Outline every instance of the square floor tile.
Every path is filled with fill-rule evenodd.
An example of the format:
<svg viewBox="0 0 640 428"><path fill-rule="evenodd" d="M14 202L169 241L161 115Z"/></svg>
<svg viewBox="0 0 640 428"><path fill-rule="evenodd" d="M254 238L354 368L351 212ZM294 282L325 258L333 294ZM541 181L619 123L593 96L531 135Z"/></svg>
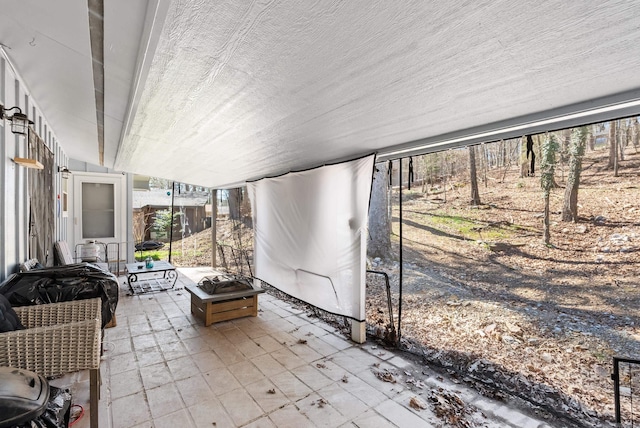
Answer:
<svg viewBox="0 0 640 428"><path fill-rule="evenodd" d="M143 392L141 391L135 394L113 400L111 406L113 417L113 427L130 427L151 420L151 414Z"/></svg>
<svg viewBox="0 0 640 428"><path fill-rule="evenodd" d="M189 407L199 403L214 399L216 397L202 375L199 374L192 377L177 381L176 384L181 396L187 407Z"/></svg>
<svg viewBox="0 0 640 428"><path fill-rule="evenodd" d="M218 399L215 399L208 402L195 405L188 408L189 411L195 423L196 427L226 428L237 427L231 419Z"/></svg>
<svg viewBox="0 0 640 428"><path fill-rule="evenodd" d="M240 383L242 385L247 385L251 383L256 382L265 378L265 376L254 364L249 361L245 361L228 366L229 370Z"/></svg>
<svg viewBox="0 0 640 428"><path fill-rule="evenodd" d="M307 396L313 392L311 389L290 372L286 371L269 378L291 401L297 401Z"/></svg>
<svg viewBox="0 0 640 428"><path fill-rule="evenodd" d="M132 337L134 348L136 351L143 350L149 348L155 347L156 345L155 337L152 333L142 334L144 335L136 336Z"/></svg>
<svg viewBox="0 0 640 428"><path fill-rule="evenodd" d="M190 356L198 367L201 373L206 373L218 368L224 367L225 364L222 361L217 355L216 353L211 350L207 350L199 353L197 353Z"/></svg>
<svg viewBox="0 0 640 428"><path fill-rule="evenodd" d="M155 388L146 390L147 399L153 418L157 418L182 409L184 406L177 389L173 383L168 383Z"/></svg>
<svg viewBox="0 0 640 428"><path fill-rule="evenodd" d="M223 347L217 346L214 350L215 352L223 362L224 364L229 365L240 362L246 361L246 357L232 344L230 342L226 341L230 345Z"/></svg>
<svg viewBox="0 0 640 428"><path fill-rule="evenodd" d="M140 368L140 373L145 390L152 389L165 384L173 382L171 374L168 368L165 363L160 363Z"/></svg>
<svg viewBox="0 0 640 428"><path fill-rule="evenodd" d="M120 373L134 369L137 369L136 357L135 353L123 353L125 354L113 355L109 355L109 364L111 376L112 375Z"/></svg>
<svg viewBox="0 0 640 428"><path fill-rule="evenodd" d="M200 336L200 332L199 329L194 327L190 325L186 326L180 327L175 328L176 333L180 339L184 340L186 339L198 337Z"/></svg>
<svg viewBox="0 0 640 428"><path fill-rule="evenodd" d="M334 347L340 350L344 350L354 346L354 343L347 339L338 335L334 334L328 334L321 337L321 339L325 341Z"/></svg>
<svg viewBox="0 0 640 428"><path fill-rule="evenodd" d="M140 374L137 369L132 370L112 375L110 379L111 396L113 400L121 397L125 397L143 390L143 384L141 380Z"/></svg>
<svg viewBox="0 0 640 428"><path fill-rule="evenodd" d="M368 410L353 420L354 424L359 428L393 428L397 426L395 426L385 418L373 410Z"/></svg>
<svg viewBox="0 0 640 428"><path fill-rule="evenodd" d="M251 423L244 426L243 428L279 428L267 417L269 416L265 416Z"/></svg>
<svg viewBox="0 0 640 428"><path fill-rule="evenodd" d="M270 377L282 372L287 369L283 366L269 354L265 354L260 356L256 357L251 360L252 362L265 376Z"/></svg>
<svg viewBox="0 0 640 428"><path fill-rule="evenodd" d="M431 428L433 425L422 419L414 414L408 409L392 400L388 399L375 407L376 412L383 415L395 425L403 427L403 426L419 428L423 427L426 428Z"/></svg>
<svg viewBox="0 0 640 428"><path fill-rule="evenodd" d="M143 367L159 363L164 361L164 356L158 347L154 346L154 347L136 351L136 354L139 367Z"/></svg>
<svg viewBox="0 0 640 428"><path fill-rule="evenodd" d="M270 354L273 358L289 370L291 370L295 368L306 364L305 361L300 358L287 348L282 348L282 349L275 351Z"/></svg>
<svg viewBox="0 0 640 428"><path fill-rule="evenodd" d="M314 350L308 341L305 343L295 343L291 345L289 349L306 362L309 363L318 360L324 356Z"/></svg>
<svg viewBox="0 0 640 428"><path fill-rule="evenodd" d="M320 370L313 366L309 365L302 365L304 366L297 367L291 370L291 373L295 375L299 379L313 390L317 390L322 388L334 382L323 374Z"/></svg>
<svg viewBox="0 0 640 428"><path fill-rule="evenodd" d="M300 412L296 406L292 404L293 405L288 405L281 409L279 409L269 415L269 419L279 428L297 428L314 426L308 418Z"/></svg>
<svg viewBox="0 0 640 428"><path fill-rule="evenodd" d="M181 342L176 342L174 343L160 344L159 346L164 356L167 361L175 359L190 355L186 349Z"/></svg>
<svg viewBox="0 0 640 428"><path fill-rule="evenodd" d="M341 387L344 382L340 382L338 383L334 383L317 391L317 393L333 406L339 412L348 419L351 419L369 409L369 406L352 394Z"/></svg>
<svg viewBox="0 0 640 428"><path fill-rule="evenodd" d="M235 344L236 348L248 359L251 359L257 356L265 354L266 350L259 346L252 340L252 339L248 338L242 341Z"/></svg>
<svg viewBox="0 0 640 428"><path fill-rule="evenodd" d="M343 351L342 351L337 354L332 355L331 359L334 363L351 373L354 374L360 373L361 371L370 370L372 365L368 363L366 359L360 360L352 357L347 354Z"/></svg>
<svg viewBox="0 0 640 428"><path fill-rule="evenodd" d="M337 427L345 423L348 419L335 409L334 405L335 403L322 399L319 395L315 393L295 403L300 410L300 413L305 415L316 427Z"/></svg>
<svg viewBox="0 0 640 428"><path fill-rule="evenodd" d="M286 345L283 345L277 341L269 335L265 335L258 338L254 339L255 343L263 349L268 353L270 353L283 348Z"/></svg>
<svg viewBox="0 0 640 428"><path fill-rule="evenodd" d="M267 379L253 383L250 385L246 386L246 390L261 408L264 412L268 413L281 407L290 402L290 400L270 381Z"/></svg>
<svg viewBox="0 0 640 428"><path fill-rule="evenodd" d="M249 394L243 389L240 388L219 396L218 398L233 421L239 426L243 425L262 416L263 412L261 408L257 405Z"/></svg>
<svg viewBox="0 0 640 428"><path fill-rule="evenodd" d="M137 336L152 334L153 330L152 326L148 324L150 323L149 322L145 320L146 321L130 326L130 329L131 337L139 337Z"/></svg>
<svg viewBox="0 0 640 428"><path fill-rule="evenodd" d="M188 351L192 353L200 352L206 350L210 350L211 348L207 341L202 339L201 333L202 333L198 327L185 327L177 330L177 336L181 339L183 344Z"/></svg>
<svg viewBox="0 0 640 428"><path fill-rule="evenodd" d="M210 388L215 395L220 395L241 387L241 385L229 370L223 367L204 374L205 381L209 384Z"/></svg>
<svg viewBox="0 0 640 428"><path fill-rule="evenodd" d="M112 346L111 355L116 355L133 352L133 346L132 348L131 338L120 339L111 341L107 346Z"/></svg>
<svg viewBox="0 0 640 428"><path fill-rule="evenodd" d="M178 428L176 427L185 428L190 428L195 427L191 421L191 418L187 409L182 409L159 418L154 418L153 423L155 428Z"/></svg>
<svg viewBox="0 0 640 428"><path fill-rule="evenodd" d="M388 397L377 389L365 382L357 376L350 376L347 383L342 384L341 387L360 399L362 401L370 407L376 406L387 399Z"/></svg>
<svg viewBox="0 0 640 428"><path fill-rule="evenodd" d="M168 361L167 364L174 380L176 381L190 377L199 374L200 370L191 357L184 357Z"/></svg>
<svg viewBox="0 0 640 428"><path fill-rule="evenodd" d="M154 332L154 335L158 344L166 344L178 342L180 340L173 328L163 330Z"/></svg>

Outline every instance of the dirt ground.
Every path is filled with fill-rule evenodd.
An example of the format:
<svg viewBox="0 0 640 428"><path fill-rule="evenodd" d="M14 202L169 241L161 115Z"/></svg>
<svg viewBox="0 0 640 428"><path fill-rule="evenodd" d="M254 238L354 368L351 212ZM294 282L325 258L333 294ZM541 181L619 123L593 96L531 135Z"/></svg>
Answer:
<svg viewBox="0 0 640 428"><path fill-rule="evenodd" d="M427 195L415 190L403 191L403 228L402 347L424 357L425 364L437 366L490 396L515 396L532 405L532 411L562 426L603 426L612 424L614 413L613 384L611 377L613 356L640 359L639 275L640 271L640 155L629 148L617 178L606 167L606 150L586 153L579 194L579 221L573 224L559 221L564 191L562 171L555 173L560 187L551 194L551 247L542 244L542 220L543 202L539 177L520 178L518 168L490 172L480 187L482 207L469 207L469 179L453 180L446 192L432 188ZM372 333L382 336L389 321L384 283L372 274L367 279L367 319ZM394 319L397 326L399 290L399 226L398 193L394 192L393 255L390 260L370 260L368 268L390 274ZM209 265L211 259L209 230L174 244L174 263L179 266ZM640 421L640 405L633 406L628 396L640 389L640 366L632 366L636 374L630 378L629 366L622 366L622 416ZM231 221L218 219L218 240L234 246ZM251 246L250 234L242 242Z"/></svg>
<svg viewBox="0 0 640 428"><path fill-rule="evenodd" d="M444 200L442 192L428 195L412 193L403 196L403 275L401 332L404 345L415 352L424 354L428 360L453 369L465 380L481 388L495 386L539 405L539 411L560 417L570 424L581 426L600 426L613 420L614 410L612 371L612 356L640 359L639 277L640 265L640 155L629 152L617 178L606 168L606 152L589 153L584 162L579 197L579 222L573 223L560 222L564 188L555 189L551 197L551 247L542 244L542 219L543 203L539 177L520 178L515 167L501 183L502 172L496 171L486 187L479 185L483 207L473 208L468 205L470 191L468 183L457 183ZM368 282L367 319L383 327L388 321L385 290L381 281L372 280ZM390 273L396 323L398 314L398 261L374 260L370 268ZM640 366L635 366L636 374L631 386L625 369L623 395L640 386ZM394 205L394 251L398 252L399 210ZM631 417L628 398L623 402L623 415ZM633 411L636 422L640 420L640 406L636 403Z"/></svg>

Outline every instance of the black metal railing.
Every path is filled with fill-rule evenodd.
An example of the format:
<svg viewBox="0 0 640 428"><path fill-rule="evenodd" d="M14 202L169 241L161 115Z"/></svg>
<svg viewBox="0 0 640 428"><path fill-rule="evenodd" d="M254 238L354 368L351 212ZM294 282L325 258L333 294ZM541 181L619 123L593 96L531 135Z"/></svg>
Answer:
<svg viewBox="0 0 640 428"><path fill-rule="evenodd" d="M252 261L252 250L235 248L229 245L217 243L217 246L219 258L218 263L218 267L223 268L228 273L251 277L253 277L251 265Z"/></svg>
<svg viewBox="0 0 640 428"><path fill-rule="evenodd" d="M377 275L383 277L385 281L386 294L388 310L389 314L389 323L386 327L385 337L384 340L390 344L395 344L397 339L397 335L393 315L393 308L391 296L391 289L388 275L386 272L370 270L366 270L367 274Z"/></svg>
<svg viewBox="0 0 640 428"><path fill-rule="evenodd" d="M625 405L624 420L625 426L633 427L636 420L640 423L640 406L636 405L637 409L634 409L634 405L633 401L634 395L640 386L640 360L627 358L613 357L613 373L611 377L614 382L615 418L617 426L621 427L623 423L623 418L621 401L624 396L626 400L629 404L628 413ZM621 364L625 365L621 368Z"/></svg>

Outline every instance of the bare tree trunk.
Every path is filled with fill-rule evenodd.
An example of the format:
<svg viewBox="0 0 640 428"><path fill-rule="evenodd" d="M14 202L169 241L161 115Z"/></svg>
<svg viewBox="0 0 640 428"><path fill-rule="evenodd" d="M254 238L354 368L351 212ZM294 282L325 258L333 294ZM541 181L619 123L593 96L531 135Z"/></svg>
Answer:
<svg viewBox="0 0 640 428"><path fill-rule="evenodd" d="M487 175L489 159L488 158L488 152L485 143L481 144L482 150L482 155L483 163L482 161L483 171L483 179L485 190L488 186L488 182Z"/></svg>
<svg viewBox="0 0 640 428"><path fill-rule="evenodd" d="M518 150L520 162L520 178L524 178L529 175L528 166L528 156L529 152L527 149L527 136L524 136L519 139L518 144Z"/></svg>
<svg viewBox="0 0 640 428"><path fill-rule="evenodd" d="M391 223L388 214L388 168L386 163L378 163L375 167L375 171L373 180L369 210L369 235L367 247L367 255L370 257L379 257L382 259L389 259L391 252Z"/></svg>
<svg viewBox="0 0 640 428"><path fill-rule="evenodd" d="M442 170L443 178L443 188L444 194L443 192L443 197L445 204L447 201L447 166L446 152L443 157L443 163L442 161L443 166Z"/></svg>
<svg viewBox="0 0 640 428"><path fill-rule="evenodd" d="M589 130L590 128L588 139L588 145L589 151L591 151L595 150L595 138L594 131L595 125L593 125L589 126Z"/></svg>
<svg viewBox="0 0 640 428"><path fill-rule="evenodd" d="M470 204L476 206L481 204L480 197L478 189L475 155L475 146L469 146L469 164L470 170L471 192L471 199Z"/></svg>
<svg viewBox="0 0 640 428"><path fill-rule="evenodd" d="M211 215L211 228L212 248L212 252L211 267L215 269L217 266L217 189L213 189L211 192L211 202L212 206Z"/></svg>
<svg viewBox="0 0 640 428"><path fill-rule="evenodd" d="M619 158L618 157L619 135L617 124L616 122L612 121L612 124L616 123L616 131L615 133L614 131L612 145L613 143L613 163L614 177L618 177L618 169L619 167L618 162Z"/></svg>
<svg viewBox="0 0 640 428"><path fill-rule="evenodd" d="M550 194L545 192L544 199L544 203L543 226L543 241L545 245L550 245L550 221L549 204Z"/></svg>
<svg viewBox="0 0 640 428"><path fill-rule="evenodd" d="M586 126L573 129L570 148L569 171L565 191L562 214L562 221L569 221L576 222L578 219L578 193L581 173L582 159L584 155L588 131Z"/></svg>
<svg viewBox="0 0 640 428"><path fill-rule="evenodd" d="M633 120L632 129L632 142L636 155L638 152L638 147L640 140L640 124L637 117Z"/></svg>
<svg viewBox="0 0 640 428"><path fill-rule="evenodd" d="M549 245L550 239L549 199L551 190L554 186L554 176L556 160L556 154L558 147L557 140L553 134L548 134L545 139L542 149L541 176L541 186L543 190L544 204L543 231L543 241L545 245Z"/></svg>
<svg viewBox="0 0 640 428"><path fill-rule="evenodd" d="M625 160L624 155L624 151L627 145L627 131L628 129L625 122L618 120L618 144L619 156L619 160L623 161Z"/></svg>
<svg viewBox="0 0 640 428"><path fill-rule="evenodd" d="M616 121L610 121L609 138L609 156L608 160L607 169L614 169L614 165L616 161L617 156L616 155L617 151L616 150L616 143L617 139L616 136L617 132Z"/></svg>
<svg viewBox="0 0 640 428"><path fill-rule="evenodd" d="M228 192L229 217L232 220L239 220L241 217L241 209L242 192L242 188L229 189Z"/></svg>

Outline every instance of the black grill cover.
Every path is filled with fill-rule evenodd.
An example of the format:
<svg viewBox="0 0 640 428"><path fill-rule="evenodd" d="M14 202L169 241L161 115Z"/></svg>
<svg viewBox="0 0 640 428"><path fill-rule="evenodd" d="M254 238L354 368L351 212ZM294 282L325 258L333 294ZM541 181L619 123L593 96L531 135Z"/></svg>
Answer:
<svg viewBox="0 0 640 428"><path fill-rule="evenodd" d="M0 286L0 293L8 299L12 306L24 306L53 303L99 297L102 299L102 327L109 323L116 310L118 299L119 284L115 275L88 263L80 263L63 266L42 268L11 275Z"/></svg>

